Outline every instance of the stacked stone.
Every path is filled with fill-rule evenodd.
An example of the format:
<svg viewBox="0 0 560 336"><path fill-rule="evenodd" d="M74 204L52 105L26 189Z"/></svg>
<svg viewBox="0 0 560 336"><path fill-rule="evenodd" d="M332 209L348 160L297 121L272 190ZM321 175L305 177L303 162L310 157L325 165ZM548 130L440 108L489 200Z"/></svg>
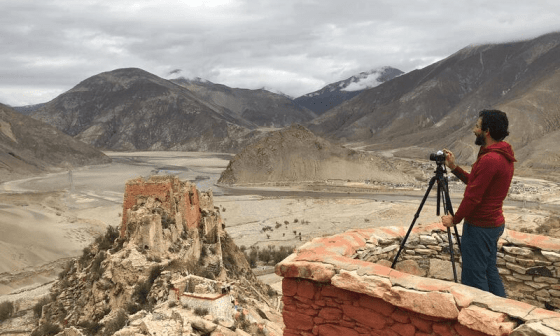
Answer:
<svg viewBox="0 0 560 336"><path fill-rule="evenodd" d="M283 336L310 335L341 336L378 335L397 336L401 335L414 336L442 335L477 336L488 335L468 328L455 320L451 320L439 317L434 317L417 313L396 307L382 300L358 293L337 288L331 285L308 280L292 278L283 278L283 299L284 305L283 314L285 327Z"/></svg>
<svg viewBox="0 0 560 336"><path fill-rule="evenodd" d="M512 241L501 239L499 243L499 249L497 261L498 269L504 282L508 298L528 303L535 306L540 307L560 309L560 253L556 251L547 251L538 247L522 246L515 246ZM448 236L446 231L437 230L427 234L410 234L398 260L412 260L417 262L418 268L423 272L419 275L426 275L443 280L450 280L449 273L445 275L430 270L431 265L436 265L438 260L450 261ZM372 236L364 247L358 249L352 258L370 262L386 264L393 261L402 241L400 237L380 237ZM454 253L457 269L461 267L460 251L453 234L453 243Z"/></svg>
<svg viewBox="0 0 560 336"><path fill-rule="evenodd" d="M439 232L435 231L430 234L419 235L415 234L411 234L407 240L398 261L405 260L426 260L426 258L435 258L443 260L451 260L449 250L450 250L447 232ZM402 241L399 237L371 237L364 247L358 249L354 257L361 260L372 262L376 262L382 260L393 260L399 248ZM456 241L455 234L452 238L455 259L458 263L460 260L459 249Z"/></svg>
<svg viewBox="0 0 560 336"><path fill-rule="evenodd" d="M560 282L558 278L560 274L560 253L533 248L526 247L508 246L504 245L498 254L498 268L508 291L509 297L521 301L527 302L536 306L551 306L556 308L560 308Z"/></svg>

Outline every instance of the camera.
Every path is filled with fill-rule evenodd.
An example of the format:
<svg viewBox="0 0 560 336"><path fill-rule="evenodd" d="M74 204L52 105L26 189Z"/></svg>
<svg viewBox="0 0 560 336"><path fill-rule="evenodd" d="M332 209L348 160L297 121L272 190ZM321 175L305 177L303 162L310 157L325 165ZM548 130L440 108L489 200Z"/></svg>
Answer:
<svg viewBox="0 0 560 336"><path fill-rule="evenodd" d="M436 161L437 163L441 163L445 162L446 156L444 152L440 150L435 153L431 153L429 159L432 161Z"/></svg>

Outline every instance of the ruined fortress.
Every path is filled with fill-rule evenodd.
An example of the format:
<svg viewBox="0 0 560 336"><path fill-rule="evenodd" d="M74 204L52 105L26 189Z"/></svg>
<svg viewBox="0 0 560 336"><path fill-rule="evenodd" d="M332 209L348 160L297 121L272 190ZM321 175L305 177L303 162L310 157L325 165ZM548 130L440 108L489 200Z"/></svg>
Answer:
<svg viewBox="0 0 560 336"><path fill-rule="evenodd" d="M126 182L121 226L118 230L110 226L106 233L85 249L81 257L70 262L53 285L48 296L37 311L40 315L38 326L28 322L23 328L20 318L9 320L0 330L25 330L34 335L54 334L51 330L61 330L61 335L231 335L244 336L248 334L262 333L281 336L283 326L278 308L280 298L254 276L244 256L227 234L218 208L214 207L212 191L200 192L194 184L171 176L155 176L139 178Z"/></svg>
<svg viewBox="0 0 560 336"><path fill-rule="evenodd" d="M153 176L148 179L140 178L128 181L125 187L122 222L120 229L120 237L130 244L134 244L146 250L155 257L163 257L174 250L173 246L177 244L181 237L187 237L188 251L181 257L185 260L199 260L201 254L211 249L216 257L213 266L218 276L222 274L223 264L220 238L223 234L223 222L219 213L213 203L213 196L211 191L202 192L198 191L195 185L170 176Z"/></svg>

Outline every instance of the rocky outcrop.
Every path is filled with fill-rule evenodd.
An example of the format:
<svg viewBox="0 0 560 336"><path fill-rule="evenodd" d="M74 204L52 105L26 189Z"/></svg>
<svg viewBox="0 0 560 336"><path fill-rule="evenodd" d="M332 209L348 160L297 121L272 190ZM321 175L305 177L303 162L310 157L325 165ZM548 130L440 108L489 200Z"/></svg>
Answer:
<svg viewBox="0 0 560 336"><path fill-rule="evenodd" d="M111 227L91 245L85 249L82 256L69 262L57 281L35 311L41 317L34 334L45 334L49 330L62 330L62 335L123 335L146 334L171 335L232 335L261 334L280 335L283 325L277 309L279 300L273 290L256 279L242 253L235 245L225 231L218 208L213 206L212 192L199 192L194 185L169 176L155 176L148 179L141 178L129 181L126 186L123 222L120 229Z"/></svg>
<svg viewBox="0 0 560 336"><path fill-rule="evenodd" d="M224 184L277 183L288 183L340 181L381 182L406 183L416 181L413 177L397 170L394 163L382 157L363 152L354 151L331 143L315 135L303 126L293 124L291 127L271 133L250 145L232 159L226 169L222 174L218 182Z"/></svg>

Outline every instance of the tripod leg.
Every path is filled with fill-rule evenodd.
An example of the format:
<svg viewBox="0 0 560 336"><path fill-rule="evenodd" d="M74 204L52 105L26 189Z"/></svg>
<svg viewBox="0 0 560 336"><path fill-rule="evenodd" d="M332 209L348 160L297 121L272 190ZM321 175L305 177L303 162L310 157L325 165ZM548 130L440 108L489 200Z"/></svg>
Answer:
<svg viewBox="0 0 560 336"><path fill-rule="evenodd" d="M430 181L428 187L416 213L415 212L414 218L403 240L402 241L398 251L392 263L391 268L393 268L394 269L401 252L404 247L409 236L415 223L418 218L420 213L427 198L437 178L435 175Z"/></svg>
<svg viewBox="0 0 560 336"><path fill-rule="evenodd" d="M454 281L457 283L458 282L457 275L456 267L455 262L454 255L453 244L452 239L451 232L450 228L447 228L448 239L449 243L450 252L450 256L452 263L452 268L454 277Z"/></svg>
<svg viewBox="0 0 560 336"><path fill-rule="evenodd" d="M440 214L441 194L443 191L443 190L440 182L438 178L437 185L437 197L436 210L436 214L439 218ZM445 212L445 201L443 205L444 209L444 214Z"/></svg>
<svg viewBox="0 0 560 336"><path fill-rule="evenodd" d="M447 181L444 181L444 198L446 205L447 203L447 208L450 214L453 216L454 214L451 201L449 194L448 186ZM454 225L455 236L456 234L456 239L459 250L460 251L461 251L461 247L460 238L457 227L455 226Z"/></svg>
<svg viewBox="0 0 560 336"><path fill-rule="evenodd" d="M446 182L443 176L438 179L438 187L443 195L444 205L444 214L452 213L452 210ZM458 282L454 254L453 242L450 228L448 226L447 230L448 240L450 252L450 256L451 260L454 279L456 283ZM458 240L458 235L457 238Z"/></svg>

